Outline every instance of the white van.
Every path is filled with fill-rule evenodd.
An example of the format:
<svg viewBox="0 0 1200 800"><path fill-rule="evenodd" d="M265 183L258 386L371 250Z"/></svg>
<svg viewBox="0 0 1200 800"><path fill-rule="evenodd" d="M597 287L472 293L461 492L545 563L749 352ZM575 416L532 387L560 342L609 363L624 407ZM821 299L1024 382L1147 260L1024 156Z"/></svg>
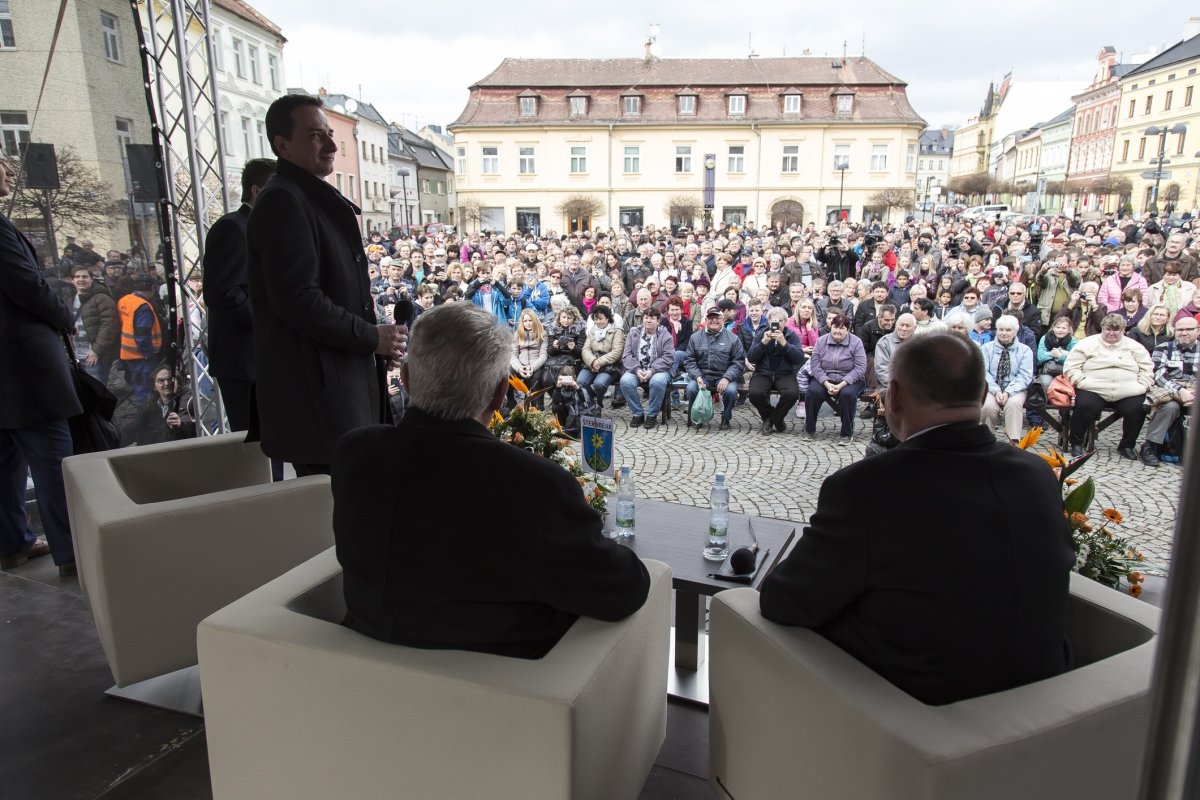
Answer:
<svg viewBox="0 0 1200 800"><path fill-rule="evenodd" d="M977 221L990 221L995 219L998 214L1009 211L1009 205L1005 204L987 204L968 208L964 210L961 216L965 219L972 222Z"/></svg>

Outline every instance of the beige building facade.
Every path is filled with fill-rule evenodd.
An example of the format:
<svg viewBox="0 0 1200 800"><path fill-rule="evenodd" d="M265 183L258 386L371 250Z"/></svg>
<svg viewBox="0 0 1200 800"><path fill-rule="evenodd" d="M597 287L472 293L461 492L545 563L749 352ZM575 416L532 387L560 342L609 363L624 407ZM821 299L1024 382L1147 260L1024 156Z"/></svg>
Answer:
<svg viewBox="0 0 1200 800"><path fill-rule="evenodd" d="M823 57L741 60L506 60L489 76L473 86L467 106L450 129L454 136L456 184L460 207L477 204L478 219L459 213L463 226L500 230L564 231L652 224L664 225L804 223L835 219L842 208L850 219L865 219L872 196L888 190L910 191L916 182L918 141L925 124L908 103L904 83L865 58L850 58L844 65Z"/></svg>

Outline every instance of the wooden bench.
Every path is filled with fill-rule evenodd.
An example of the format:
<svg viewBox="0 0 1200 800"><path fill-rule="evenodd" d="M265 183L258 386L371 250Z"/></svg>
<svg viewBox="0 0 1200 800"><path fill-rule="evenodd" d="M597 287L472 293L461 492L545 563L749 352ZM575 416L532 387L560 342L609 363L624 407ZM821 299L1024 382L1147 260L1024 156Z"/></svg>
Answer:
<svg viewBox="0 0 1200 800"><path fill-rule="evenodd" d="M1044 422L1057 433L1057 446L1059 450L1065 453L1069 452L1069 437L1071 417L1073 406L1052 406L1048 405L1041 415ZM1087 433L1082 447L1086 453L1094 450L1100 433L1117 421L1120 417L1111 406L1105 406L1102 410L1096 421ZM1059 412L1057 421L1051 412Z"/></svg>

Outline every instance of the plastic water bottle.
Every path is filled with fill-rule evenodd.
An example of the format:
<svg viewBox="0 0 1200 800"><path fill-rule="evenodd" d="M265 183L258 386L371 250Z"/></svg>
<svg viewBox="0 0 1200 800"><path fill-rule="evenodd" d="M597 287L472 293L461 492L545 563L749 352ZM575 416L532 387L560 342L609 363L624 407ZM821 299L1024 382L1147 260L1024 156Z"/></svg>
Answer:
<svg viewBox="0 0 1200 800"><path fill-rule="evenodd" d="M726 477L724 473L717 473L712 487L710 491L710 503L709 526L707 544L703 552L704 558L714 561L724 561L728 554L727 536L729 521L729 489L726 483Z"/></svg>
<svg viewBox="0 0 1200 800"><path fill-rule="evenodd" d="M630 466L622 465L619 470L616 509L616 530L615 539L627 539L635 537L636 492L635 483Z"/></svg>

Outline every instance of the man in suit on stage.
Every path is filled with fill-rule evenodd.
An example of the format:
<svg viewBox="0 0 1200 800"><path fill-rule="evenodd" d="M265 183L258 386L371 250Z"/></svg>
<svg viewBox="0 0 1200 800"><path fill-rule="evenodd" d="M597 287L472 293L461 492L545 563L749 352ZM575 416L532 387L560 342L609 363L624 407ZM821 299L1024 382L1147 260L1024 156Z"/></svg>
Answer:
<svg viewBox="0 0 1200 800"><path fill-rule="evenodd" d="M358 208L323 179L332 173L338 148L319 98L291 93L273 101L266 115L266 131L278 160L276 173L257 197L247 224L249 290L252 303L256 362L255 409L264 454L292 463L298 476L329 472L335 443L346 431L390 419L384 377L388 360L403 355L406 328L377 322L369 289L367 262L357 218Z"/></svg>
<svg viewBox="0 0 1200 800"><path fill-rule="evenodd" d="M335 542L343 573L348 626L373 638L414 647L467 650L538 659L549 651L580 615L613 622L638 611L649 593L648 572L633 551L603 537L600 517L587 506L577 481L558 464L495 438L485 426L506 398L513 335L488 312L469 303L453 303L426 310L415 327L401 374L412 404L397 426L374 426L350 432L338 443L332 473ZM517 507L512 501L533 496L533 505Z"/></svg>
<svg viewBox="0 0 1200 800"><path fill-rule="evenodd" d="M208 353L211 374L218 382L231 429L235 431L247 431L250 416L251 388L255 375L252 304L248 293L246 233L250 212L261 190L275 171L276 163L273 159L251 159L243 167L241 205L237 210L223 216L210 228L205 241L203 298L208 312Z"/></svg>
<svg viewBox="0 0 1200 800"><path fill-rule="evenodd" d="M74 454L68 419L83 412L75 390L63 336L75 328L74 314L44 280L33 247L5 215L0 214L0 569L7 570L24 564L28 559L50 553L62 576L77 574L61 468L61 460ZM40 541L30 530L25 509L27 477L34 479L38 509L48 541ZM15 172L0 159L0 198L8 196Z"/></svg>
<svg viewBox="0 0 1200 800"><path fill-rule="evenodd" d="M890 428L902 443L890 451L843 468L825 479L809 526L793 551L761 586L761 610L766 619L811 628L920 701L935 706L1008 689L1061 673L1069 667L1064 625L1073 550L1056 477L1039 457L1002 443L979 421L986 386L980 349L962 336L932 334L911 340L893 354L885 409ZM864 501L876 508L902 510L898 520L863 511ZM914 498L935 498L917 505Z"/></svg>

